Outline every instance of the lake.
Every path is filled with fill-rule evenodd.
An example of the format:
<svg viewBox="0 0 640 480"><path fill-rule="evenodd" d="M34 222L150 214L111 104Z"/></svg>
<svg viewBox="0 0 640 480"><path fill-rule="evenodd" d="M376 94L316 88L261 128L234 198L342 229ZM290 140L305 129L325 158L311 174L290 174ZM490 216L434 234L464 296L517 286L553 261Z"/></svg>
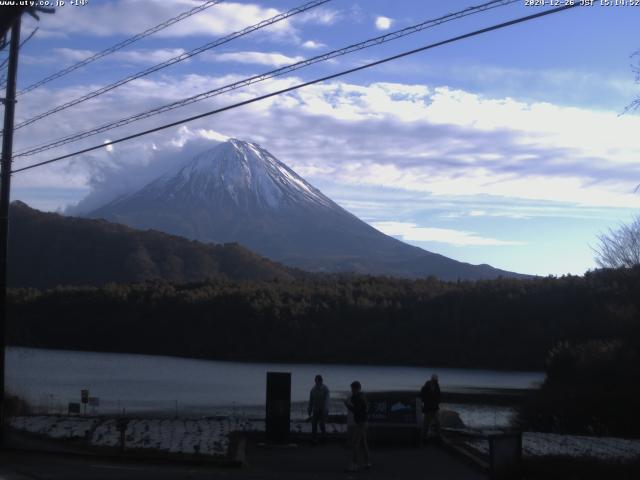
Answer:
<svg viewBox="0 0 640 480"><path fill-rule="evenodd" d="M351 381L360 380L365 391L398 390L417 390L432 373L438 373L442 390L459 390L469 388L495 389L506 388L525 389L537 387L544 380L544 373L444 368L325 364L293 364L228 362L145 355L54 350L8 347L6 359L7 390L26 399L39 411L66 411L68 402L80 402L80 389L90 389L90 397L99 397L100 403L96 413L104 414L120 412L125 408L127 414L155 414L204 415L229 414L235 411L259 412L265 401L266 371L292 372L292 402L306 402L315 374L322 374L334 397L344 397ZM298 408L303 411L303 405L299 403Z"/></svg>

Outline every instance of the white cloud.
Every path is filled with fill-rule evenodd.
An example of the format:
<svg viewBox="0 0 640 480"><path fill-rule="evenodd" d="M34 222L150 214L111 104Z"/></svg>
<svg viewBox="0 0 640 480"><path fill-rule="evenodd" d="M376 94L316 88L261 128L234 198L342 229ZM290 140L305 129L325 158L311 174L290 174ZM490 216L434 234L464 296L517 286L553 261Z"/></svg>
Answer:
<svg viewBox="0 0 640 480"><path fill-rule="evenodd" d="M183 13L202 3L194 0L114 0L107 2L94 2L90 8L58 8L55 15L47 15L40 23L36 39L65 38L79 34L106 37L120 35L134 35ZM200 36L207 37L226 35L243 29L279 14L281 10L262 6L258 3L245 3L225 1L200 12L156 33L154 37L165 38L174 38ZM341 17L336 10L321 7L312 9L276 23L260 31L257 35L267 35L272 37L296 39L298 31L295 25L312 24L328 26L336 23ZM35 28L39 23L26 16L24 30Z"/></svg>
<svg viewBox="0 0 640 480"><path fill-rule="evenodd" d="M403 129L398 125L422 125L424 131L444 129L448 136L421 141L419 136L409 139L409 143L394 142L391 133L387 138L388 147L361 151L359 156L370 155L367 162L341 167L337 174L342 180L351 183L393 187L408 190L428 192L438 195L484 195L575 203L586 206L640 207L640 199L633 191L640 173L637 162L640 150L633 133L640 128L640 119L636 116L618 116L616 112L601 112L541 103L526 104L509 99L486 99L463 91L440 88L431 91L423 86L377 83L365 87L341 83L316 86L299 93L299 108L310 114L363 124L378 121Z"/></svg>
<svg viewBox="0 0 640 480"><path fill-rule="evenodd" d="M306 40L302 45L303 48L310 49L319 49L327 46L323 43L312 40Z"/></svg>
<svg viewBox="0 0 640 480"><path fill-rule="evenodd" d="M593 208L640 208L640 196L633 192L640 177L640 147L633 137L640 128L640 117L618 116L616 112L593 111L542 103L525 103L506 98L486 98L464 91L418 85L390 83L357 84L337 82L310 87L189 124L190 132L216 131L211 140L230 136L255 140L313 181L323 181L349 189L384 187L399 192L415 192L439 203L450 202L447 212L464 202L464 212L477 211L472 215L481 216L481 212L508 211L510 217L519 213L510 207L514 202L563 203L563 208L593 212ZM241 78L237 75L216 76L190 75L142 79L31 126L29 132L17 130L16 151L32 143L32 137L43 141L164 104ZM83 186L111 159L100 160L97 168L89 168L86 161L40 169L16 176L19 185L66 186L66 176L71 175ZM276 79L162 115L164 123L292 85L301 80L293 77ZM51 91L37 90L22 100L19 116L23 119L97 86L70 86ZM148 152L162 147L175 130L167 131L121 145L112 156L128 155L140 165L148 160ZM109 134L113 138L161 124L156 117ZM56 154L104 141L99 136L59 150ZM495 208L468 207L480 196ZM277 64L286 60L274 56L267 61ZM46 160L50 154L44 154L29 160ZM181 144L190 146L191 137ZM207 138L203 133L192 138Z"/></svg>
<svg viewBox="0 0 640 480"><path fill-rule="evenodd" d="M20 58L21 63L28 65L57 65L62 64L66 66L85 59L93 55L95 52L90 50L65 48L54 48L45 55L22 54Z"/></svg>
<svg viewBox="0 0 640 480"><path fill-rule="evenodd" d="M600 181L596 184L593 179L576 176L564 176L554 177L553 173L517 176L470 166L461 172L443 170L439 172L417 167L403 168L390 164L366 164L348 173L339 174L342 181L358 184L391 187L410 191L425 192L444 197L482 195L501 197L505 202L510 198L571 203L586 207L604 206L622 208L640 208L640 198L633 190L633 183L638 180L610 182Z"/></svg>
<svg viewBox="0 0 640 480"><path fill-rule="evenodd" d="M119 51L100 59L100 62L136 65L153 65L161 63L185 53L185 50L181 48L164 48L160 49L139 49L123 51ZM94 55L95 51L81 49L61 48L55 48L46 55L22 55L21 60L28 65L48 65L65 66L74 64Z"/></svg>
<svg viewBox="0 0 640 480"><path fill-rule="evenodd" d="M480 65L469 64L467 65L451 65L441 69L440 75L458 77L463 76L467 79L475 81L495 91L499 91L504 96L515 95L527 98L557 98L566 104L594 104L598 97L602 98L602 91L607 90L606 98L610 99L613 95L618 105L623 105L637 93L637 85L632 76L627 75L621 76L599 72L562 68L535 69ZM420 63L416 68L424 68ZM567 85L573 87L568 90Z"/></svg>
<svg viewBox="0 0 640 480"><path fill-rule="evenodd" d="M89 50L83 49L61 48L54 48L53 51L54 55L52 56L50 51L45 58L51 61L56 61L61 60L71 62L77 62L85 59L95 54L96 52Z"/></svg>
<svg viewBox="0 0 640 480"><path fill-rule="evenodd" d="M340 20L340 13L336 10L324 7L321 7L310 10L295 18L293 21L300 24L309 23L327 26L333 25Z"/></svg>
<svg viewBox="0 0 640 480"><path fill-rule="evenodd" d="M373 222L372 226L377 229L388 235L396 237L409 242L433 242L449 244L457 246L493 246L522 245L522 242L508 241L491 238L483 237L473 232L441 228L422 227L415 224L406 222L387 221L385 222Z"/></svg>
<svg viewBox="0 0 640 480"><path fill-rule="evenodd" d="M166 48L164 49L142 49L120 52L113 55L114 60L134 64L156 64L161 63L184 54L187 50L180 48Z"/></svg>
<svg viewBox="0 0 640 480"><path fill-rule="evenodd" d="M68 163L65 170L76 172L85 172L84 183L90 187L89 193L83 198L77 198L75 202L67 203L69 214L80 214L90 211L106 203L123 194L131 192L168 171L179 167L181 163L229 138L213 129L190 129L185 125L172 130L163 136L144 143L119 144L116 154L112 153L96 152L83 158L79 157ZM36 172L42 175L55 174L61 170L57 168L45 168L43 172Z"/></svg>
<svg viewBox="0 0 640 480"><path fill-rule="evenodd" d="M383 16L377 16L375 20L375 25L378 30L383 30L381 31L388 30L391 26L393 22L391 18Z"/></svg>
<svg viewBox="0 0 640 480"><path fill-rule="evenodd" d="M109 2L97 2L89 8L59 8L54 15L46 16L46 28L49 35L59 32L66 34L80 33L84 35L108 36L117 35L134 35L180 14L197 5L197 2L178 0L165 0L161 2L154 0L137 0L133 6L130 0L116 0ZM275 8L265 8L259 5L233 2L223 2L175 24L157 33L157 37L171 37L224 35L244 28L281 13ZM291 33L293 29L289 20L285 20L267 28L269 32L279 34Z"/></svg>
<svg viewBox="0 0 640 480"><path fill-rule="evenodd" d="M304 57L298 56L293 57L285 55L281 53L275 52L241 51L243 52L214 53L212 52L207 54L205 58L211 60L217 61L264 65L278 67L298 62L304 60Z"/></svg>
<svg viewBox="0 0 640 480"><path fill-rule="evenodd" d="M197 134L201 137L210 140L218 142L224 142L230 139L230 137L214 130L210 129L198 129Z"/></svg>

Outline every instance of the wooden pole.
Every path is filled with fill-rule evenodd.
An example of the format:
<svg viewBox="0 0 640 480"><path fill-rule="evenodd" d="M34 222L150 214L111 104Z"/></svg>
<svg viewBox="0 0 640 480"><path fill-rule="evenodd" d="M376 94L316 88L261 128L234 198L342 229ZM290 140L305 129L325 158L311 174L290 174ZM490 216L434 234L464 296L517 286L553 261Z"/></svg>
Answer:
<svg viewBox="0 0 640 480"><path fill-rule="evenodd" d="M21 16L19 14L14 21L11 30L11 36L6 89L4 101L4 128L2 142L2 149L0 179L0 447L4 446L5 414L5 362L7 319L7 290L8 272L7 268L10 196L14 121L16 97L16 86L20 37Z"/></svg>

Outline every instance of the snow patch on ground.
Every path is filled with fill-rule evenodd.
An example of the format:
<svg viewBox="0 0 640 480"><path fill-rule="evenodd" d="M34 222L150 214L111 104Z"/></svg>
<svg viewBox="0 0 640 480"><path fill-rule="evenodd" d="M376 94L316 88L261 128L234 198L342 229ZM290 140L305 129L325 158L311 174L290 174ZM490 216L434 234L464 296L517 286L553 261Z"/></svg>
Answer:
<svg viewBox="0 0 640 480"><path fill-rule="evenodd" d="M89 432L91 432L99 421L97 418L77 417L51 416L21 416L11 418L10 425L16 429L47 436L55 439L66 438L74 439L81 438L86 438Z"/></svg>
<svg viewBox="0 0 640 480"><path fill-rule="evenodd" d="M168 419L136 418L128 420L125 434L127 450L144 449L162 452L205 455L210 456L226 456L229 451L229 436L231 432L265 431L265 420L254 420L238 417L220 418L187 419L183 418ZM15 429L59 439L85 439L91 447L120 447L120 432L118 428L118 418L90 417L37 416L12 417L9 424ZM311 424L303 420L294 420L291 424L291 432L296 433L311 433ZM327 433L346 433L346 424L327 424Z"/></svg>
<svg viewBox="0 0 640 480"><path fill-rule="evenodd" d="M632 440L610 437L593 437L544 433L524 432L523 437L523 457L564 456L578 458L590 458L611 461L625 461L640 458L640 440ZM466 444L484 454L489 454L489 443L487 439L474 439L466 442Z"/></svg>
<svg viewBox="0 0 640 480"><path fill-rule="evenodd" d="M173 453L200 454L214 456L223 456L227 454L229 445L228 435L230 431L230 421L214 419L200 419L196 420L180 419L133 419L128 422L125 433L127 449L149 449ZM117 447L120 443L120 433L117 429L117 421L112 419L102 422L96 429L90 441L91 446Z"/></svg>
<svg viewBox="0 0 640 480"><path fill-rule="evenodd" d="M451 410L457 412L466 427L477 429L504 428L509 426L515 413L515 409L507 406L499 406L468 404L457 404L452 403L440 405L442 409Z"/></svg>

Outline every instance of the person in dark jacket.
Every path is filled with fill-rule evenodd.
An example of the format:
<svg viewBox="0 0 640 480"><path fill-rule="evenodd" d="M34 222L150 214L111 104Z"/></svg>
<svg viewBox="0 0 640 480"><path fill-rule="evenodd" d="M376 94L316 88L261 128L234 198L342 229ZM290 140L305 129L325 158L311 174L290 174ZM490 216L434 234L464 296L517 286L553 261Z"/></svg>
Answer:
<svg viewBox="0 0 640 480"><path fill-rule="evenodd" d="M371 467L367 436L368 406L367 401L362 389L360 382L354 381L351 385L352 396L347 400L345 400L345 404L353 416L354 422L353 430L351 438L352 450L351 463L347 470L353 472L357 471L360 466L366 469L372 468Z"/></svg>
<svg viewBox="0 0 640 480"><path fill-rule="evenodd" d="M423 421L423 434L427 439L432 438L437 438L440 432L439 417L439 408L441 393L437 375L433 374L430 380L425 383L421 390L420 395L422 401Z"/></svg>
<svg viewBox="0 0 640 480"><path fill-rule="evenodd" d="M308 407L308 414L311 418L312 424L312 440L315 445L317 442L317 431L319 425L323 441L326 435L326 427L325 423L328 415L330 399L330 393L328 388L323 383L323 379L321 375L316 375L315 380L315 386L311 389Z"/></svg>

